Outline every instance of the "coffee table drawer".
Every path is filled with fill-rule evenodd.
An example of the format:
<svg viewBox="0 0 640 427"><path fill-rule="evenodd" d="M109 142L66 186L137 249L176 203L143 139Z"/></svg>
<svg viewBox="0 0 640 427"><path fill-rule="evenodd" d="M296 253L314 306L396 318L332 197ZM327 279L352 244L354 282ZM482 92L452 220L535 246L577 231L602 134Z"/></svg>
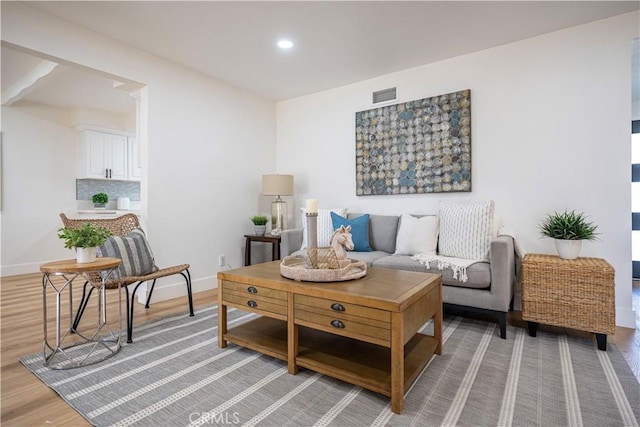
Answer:
<svg viewBox="0 0 640 427"><path fill-rule="evenodd" d="M390 324L390 313L387 311L364 306L316 297L301 295L295 295L295 300L296 312L299 308L308 311L331 317L344 318L350 318L357 317L363 319L357 320L362 323L369 323L381 327L385 327L382 324ZM385 326L388 330L390 326ZM364 319L370 320L370 322Z"/></svg>
<svg viewBox="0 0 640 427"><path fill-rule="evenodd" d="M287 315L287 305L281 305L279 300L259 297L253 297L253 298L225 292L223 290L223 299L225 303L229 303L240 307L249 311L259 312L260 310L283 315Z"/></svg>
<svg viewBox="0 0 640 427"><path fill-rule="evenodd" d="M390 329L390 312L364 306L302 295L295 295L295 323L323 331L389 347L391 334Z"/></svg>
<svg viewBox="0 0 640 427"><path fill-rule="evenodd" d="M271 298L279 300L287 301L287 292L279 290L271 289L259 286L251 285L228 281L223 281L222 285L224 290L233 291L240 294L245 294L253 296L262 296Z"/></svg>
<svg viewBox="0 0 640 427"><path fill-rule="evenodd" d="M390 336L390 328L383 328L370 324L364 323L360 323L354 320L338 319L337 316L330 317L307 311L296 309L295 316L296 323L309 327L338 335L346 336L364 341L371 342L381 345L389 346Z"/></svg>
<svg viewBox="0 0 640 427"><path fill-rule="evenodd" d="M225 303L238 306L238 308L259 313L264 312L279 314L287 316L287 302L282 300L259 295L248 295L245 293L241 293L223 288L222 298Z"/></svg>

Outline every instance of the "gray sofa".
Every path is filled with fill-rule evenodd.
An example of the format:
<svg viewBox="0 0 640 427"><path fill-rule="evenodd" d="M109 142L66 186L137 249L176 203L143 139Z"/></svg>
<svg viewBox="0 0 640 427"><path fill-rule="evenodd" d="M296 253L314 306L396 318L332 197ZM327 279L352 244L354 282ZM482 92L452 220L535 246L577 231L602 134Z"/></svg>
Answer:
<svg viewBox="0 0 640 427"><path fill-rule="evenodd" d="M450 309L489 313L497 316L501 338L506 338L506 316L512 304L516 277L516 259L513 238L509 236L500 236L491 241L490 262L479 262L467 267L468 280L463 283L453 277L452 269L439 270L432 265L432 269L428 269L418 261L413 260L411 255L395 255L396 235L399 228L400 216L380 215L370 215L369 236L372 252L348 252L348 258L366 262L368 266L443 274L443 301L446 309ZM281 257L304 252L299 250L303 239L303 229L290 229L282 232L281 249ZM355 218L363 214L350 213L348 219Z"/></svg>

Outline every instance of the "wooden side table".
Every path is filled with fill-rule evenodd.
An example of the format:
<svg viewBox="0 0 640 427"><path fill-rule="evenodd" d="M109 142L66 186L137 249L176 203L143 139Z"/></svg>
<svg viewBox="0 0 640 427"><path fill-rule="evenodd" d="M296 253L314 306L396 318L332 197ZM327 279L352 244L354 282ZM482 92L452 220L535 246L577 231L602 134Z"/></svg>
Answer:
<svg viewBox="0 0 640 427"><path fill-rule="evenodd" d="M119 258L102 257L91 263L77 263L75 259L52 262L41 265L40 270L43 274L43 354L45 365L53 369L65 369L85 366L102 361L120 351L122 324L121 284L118 268L121 263ZM74 329L73 302L72 290L73 280L80 276L98 289L97 320L95 328L88 337ZM106 310L106 285L107 281L117 281L119 297L117 320L117 330L115 334L108 322ZM55 335L55 343L49 341L47 326L47 291L54 291L56 300ZM69 328L61 329L62 293L68 289L69 303ZM53 282L50 276L60 276L64 279L63 283ZM78 338L72 341L69 334L73 334Z"/></svg>
<svg viewBox="0 0 640 427"><path fill-rule="evenodd" d="M247 266L251 265L251 242L266 242L272 244L272 260L274 261L280 259L280 248L281 236L261 235L244 235L246 240L245 247L245 256L244 265Z"/></svg>
<svg viewBox="0 0 640 427"><path fill-rule="evenodd" d="M522 302L523 306L522 317L528 322L529 336L536 336L538 322L551 325L582 330L595 333L599 350L606 350L607 334L615 334L615 290L614 269L606 260L598 258L579 258L575 260L565 260L553 255L527 254L522 263Z"/></svg>

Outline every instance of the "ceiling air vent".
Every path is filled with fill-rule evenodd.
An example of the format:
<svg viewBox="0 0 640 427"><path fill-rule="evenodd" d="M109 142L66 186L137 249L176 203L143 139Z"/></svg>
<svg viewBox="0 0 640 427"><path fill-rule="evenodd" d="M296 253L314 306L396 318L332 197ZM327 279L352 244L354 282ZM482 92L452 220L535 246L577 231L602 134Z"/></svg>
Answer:
<svg viewBox="0 0 640 427"><path fill-rule="evenodd" d="M389 101L395 100L397 97L397 87L390 88L381 90L373 92L372 97L373 104Z"/></svg>

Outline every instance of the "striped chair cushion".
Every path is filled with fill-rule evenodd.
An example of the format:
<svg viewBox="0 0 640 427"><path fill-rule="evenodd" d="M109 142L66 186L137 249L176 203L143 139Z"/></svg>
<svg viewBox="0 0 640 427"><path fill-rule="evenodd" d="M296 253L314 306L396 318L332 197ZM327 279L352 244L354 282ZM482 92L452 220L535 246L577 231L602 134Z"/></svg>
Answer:
<svg viewBox="0 0 640 427"><path fill-rule="evenodd" d="M440 208L440 222L439 255L475 260L489 259L490 246L494 231L494 200L485 202L466 203L442 202Z"/></svg>
<svg viewBox="0 0 640 427"><path fill-rule="evenodd" d="M121 277L138 276L143 276L158 270L158 268L155 264L153 254L142 229L136 228L128 234L124 236L113 236L107 239L104 244L97 251L97 256L120 258L122 261L119 270Z"/></svg>

